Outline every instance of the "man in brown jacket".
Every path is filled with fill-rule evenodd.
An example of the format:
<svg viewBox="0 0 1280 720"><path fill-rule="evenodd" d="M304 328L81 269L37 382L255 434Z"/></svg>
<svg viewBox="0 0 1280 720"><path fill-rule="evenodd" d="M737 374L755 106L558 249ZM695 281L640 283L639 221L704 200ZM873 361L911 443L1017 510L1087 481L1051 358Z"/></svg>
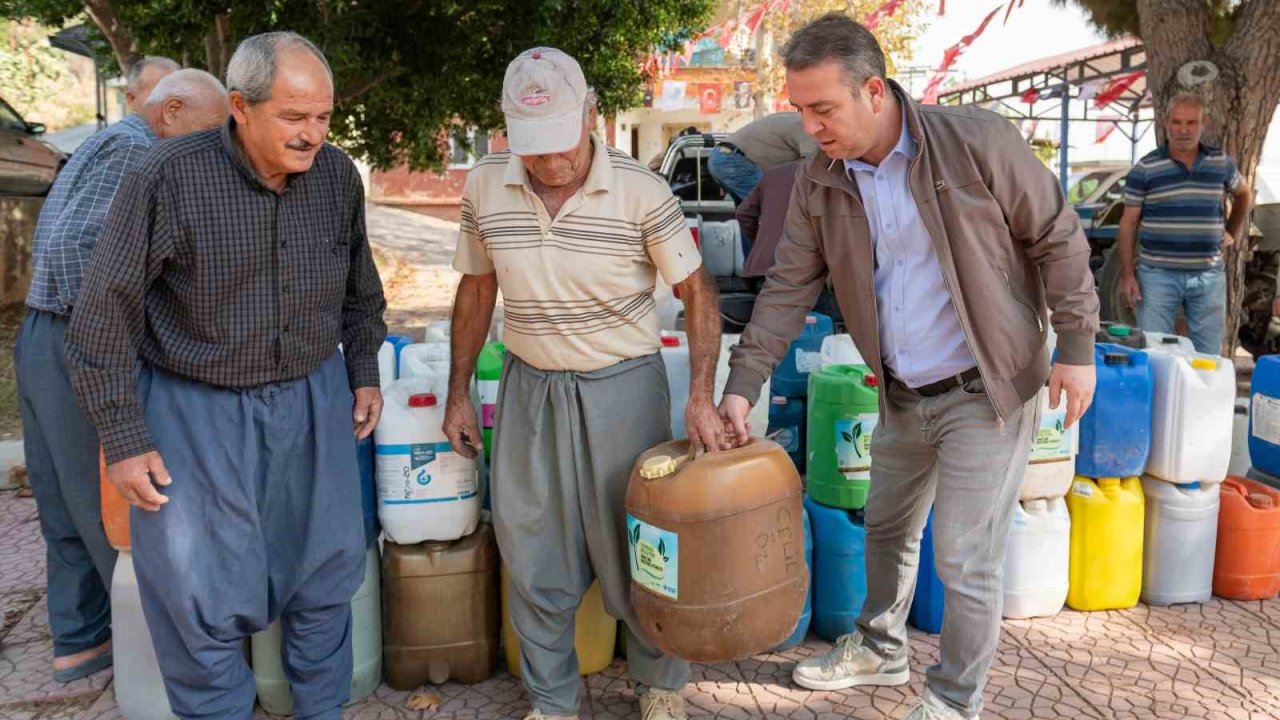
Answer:
<svg viewBox="0 0 1280 720"><path fill-rule="evenodd" d="M922 529L934 506L934 551L946 592L940 663L928 669L926 689L910 720L946 720L977 717L982 707L982 689L998 642L1002 597L1002 561L1013 510L1039 419L1037 395L1047 382L1054 408L1065 390L1070 425L1088 408L1094 390L1093 343L1099 308L1088 266L1089 250L1077 220L1054 180L1010 123L992 113L969 108L918 107L897 85L885 80L884 56L871 32L842 15L820 18L793 35L783 52L790 98L823 151L798 175L782 241L741 343L733 351L721 414L741 443L746 440L745 418L763 383L801 329L804 317L829 274L851 335L882 383L880 416L871 443L871 485L866 510L868 595L854 634L840 638L828 654L799 663L793 679L806 688L828 690L864 685L900 685L909 681L906 621L915 582ZM1057 358L1051 370L1045 344L1046 304L1058 335Z"/></svg>

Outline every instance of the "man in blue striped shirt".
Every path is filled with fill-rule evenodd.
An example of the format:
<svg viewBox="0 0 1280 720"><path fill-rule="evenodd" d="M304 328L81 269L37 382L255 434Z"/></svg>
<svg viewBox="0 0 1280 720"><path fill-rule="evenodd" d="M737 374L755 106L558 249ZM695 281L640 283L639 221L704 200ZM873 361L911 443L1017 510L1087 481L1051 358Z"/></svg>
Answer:
<svg viewBox="0 0 1280 720"><path fill-rule="evenodd" d="M98 433L75 399L64 359L63 337L83 284L84 272L106 220L114 197L125 175L136 167L157 140L220 125L229 114L225 90L216 78L200 70L180 70L162 77L140 102L141 111L94 135L79 147L55 181L37 221L33 246L34 277L26 300L29 309L14 352L26 461L47 548L47 599L54 644L54 679L68 683L111 665L109 588L116 555L106 540L101 516L98 471Z"/></svg>
<svg viewBox="0 0 1280 720"><path fill-rule="evenodd" d="M1193 94L1179 94L1170 101L1165 128L1167 143L1143 158L1128 174L1125 190L1125 210L1120 224L1117 250L1121 264L1119 287L1125 303L1136 309L1137 323L1144 330L1171 334L1179 308L1184 314L1197 352L1220 354L1223 341L1226 307L1226 283L1221 250L1245 234L1253 192L1229 156L1200 142L1204 126L1204 102ZM1224 195L1232 196L1232 212L1224 224ZM1134 237L1139 243L1136 275L1134 268Z"/></svg>

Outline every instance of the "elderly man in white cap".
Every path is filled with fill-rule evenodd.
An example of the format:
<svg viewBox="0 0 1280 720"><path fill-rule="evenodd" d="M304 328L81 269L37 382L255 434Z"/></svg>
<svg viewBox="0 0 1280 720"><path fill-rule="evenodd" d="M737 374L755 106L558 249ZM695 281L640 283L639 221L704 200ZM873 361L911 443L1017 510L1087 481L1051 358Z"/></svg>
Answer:
<svg viewBox="0 0 1280 720"><path fill-rule="evenodd" d="M578 717L580 679L574 644L574 614L593 579L599 581L608 611L629 625L628 670L638 684L644 720L675 720L687 717L678 691L689 679L688 663L655 650L644 638L630 599L624 500L631 464L642 451L670 438L669 398L653 294L658 273L677 288L684 301L691 354L691 389L685 420L693 446L708 450L725 448L724 428L712 404L712 382L720 340L715 288L706 274L678 202L664 182L626 154L609 147L591 133L597 119L596 99L576 61L560 50L540 47L523 53L508 66L502 96L511 150L487 156L468 174L455 266L462 274L453 311L452 367L444 431L457 451L472 457L482 438L467 388L501 288L504 300L504 334L508 352L501 385L491 458L493 515L497 537L510 580L510 613L521 642L521 670L533 707L527 719Z"/></svg>

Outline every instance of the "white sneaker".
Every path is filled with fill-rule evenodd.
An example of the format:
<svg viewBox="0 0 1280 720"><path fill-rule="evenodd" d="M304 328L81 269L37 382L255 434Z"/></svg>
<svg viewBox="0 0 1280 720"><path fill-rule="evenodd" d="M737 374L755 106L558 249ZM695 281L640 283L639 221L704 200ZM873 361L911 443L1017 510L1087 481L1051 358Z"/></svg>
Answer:
<svg viewBox="0 0 1280 720"><path fill-rule="evenodd" d="M641 720L687 720L683 698L676 692L654 688L652 688L640 696Z"/></svg>
<svg viewBox="0 0 1280 720"><path fill-rule="evenodd" d="M977 715L969 716L962 713L949 706L930 691L926 689L924 694L911 712L903 720L977 720Z"/></svg>
<svg viewBox="0 0 1280 720"><path fill-rule="evenodd" d="M546 715L537 709L533 709L530 713L525 716L523 720L579 720L579 715Z"/></svg>
<svg viewBox="0 0 1280 720"><path fill-rule="evenodd" d="M806 689L824 691L836 690L865 685L884 686L894 686L906 684L909 680L908 660L893 662L886 661L862 644L863 639L860 632L839 637L833 647L824 655L805 660L797 664L793 671L793 679L796 684Z"/></svg>

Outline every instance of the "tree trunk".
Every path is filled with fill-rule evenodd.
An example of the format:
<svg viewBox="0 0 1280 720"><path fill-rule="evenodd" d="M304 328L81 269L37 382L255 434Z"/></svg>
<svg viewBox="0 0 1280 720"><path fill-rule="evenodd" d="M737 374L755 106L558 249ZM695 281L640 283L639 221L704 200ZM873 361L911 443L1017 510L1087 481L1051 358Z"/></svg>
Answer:
<svg viewBox="0 0 1280 720"><path fill-rule="evenodd" d="M231 53L229 16L222 14L215 17L203 39L206 71L224 80Z"/></svg>
<svg viewBox="0 0 1280 720"><path fill-rule="evenodd" d="M1246 0L1234 11L1233 30L1228 40L1218 48L1212 41L1213 25L1208 5L1201 0L1138 0L1140 27L1148 63L1147 80L1160 126L1163 122L1169 99L1182 90L1176 77L1179 67L1192 60L1209 60L1219 68L1219 75L1207 93L1205 142L1219 146L1236 161L1241 173L1252 181L1256 171L1265 136L1280 99L1280 74L1273 71L1280 63L1280 4L1272 0ZM1238 344L1238 330L1242 322L1246 264L1250 255L1247 236L1223 252L1227 276L1227 315L1223 354L1232 356ZM1159 137L1163 140L1163 128L1158 128Z"/></svg>
<svg viewBox="0 0 1280 720"><path fill-rule="evenodd" d="M141 57L130 31L119 19L110 0L84 0L84 8L110 45L123 74L127 75L133 66Z"/></svg>

